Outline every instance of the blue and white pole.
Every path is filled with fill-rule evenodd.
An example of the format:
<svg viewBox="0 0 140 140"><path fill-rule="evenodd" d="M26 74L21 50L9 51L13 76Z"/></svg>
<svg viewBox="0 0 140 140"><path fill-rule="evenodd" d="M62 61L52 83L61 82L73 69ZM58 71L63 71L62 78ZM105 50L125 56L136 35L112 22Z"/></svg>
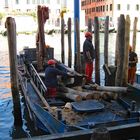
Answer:
<svg viewBox="0 0 140 140"><path fill-rule="evenodd" d="M74 56L76 56L77 50L76 43L77 45L76 40L77 35L76 30L76 25L75 22L76 24L76 19L78 19L80 25L80 16L79 18L80 13L79 6L80 8L79 0L74 0ZM75 62L74 62L75 64L77 63Z"/></svg>

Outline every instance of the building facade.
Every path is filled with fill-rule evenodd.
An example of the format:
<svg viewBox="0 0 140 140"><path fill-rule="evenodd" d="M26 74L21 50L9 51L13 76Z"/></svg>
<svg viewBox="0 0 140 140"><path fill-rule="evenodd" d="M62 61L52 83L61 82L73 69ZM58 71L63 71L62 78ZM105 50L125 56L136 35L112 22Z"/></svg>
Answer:
<svg viewBox="0 0 140 140"><path fill-rule="evenodd" d="M23 13L33 11L31 12L36 12L37 8L37 5L44 5L48 7L49 7L49 17L50 17L47 21L47 25L51 25L52 27L55 26L60 26L60 20L61 22L60 17L61 19L60 14L60 13L63 8L67 7L67 0L1 0L1 3L0 8L1 12L5 12L9 15L11 15L15 13L15 12L19 12Z"/></svg>
<svg viewBox="0 0 140 140"><path fill-rule="evenodd" d="M74 0L1 0L0 9L2 12L6 12L10 14L16 12L26 12L35 11L36 13L37 5L44 5L48 7L49 7L49 18L45 24L46 28L52 28L59 27L60 29L61 19L61 11L64 9L66 9L66 13L64 15L64 19L66 24L69 17L71 17L72 21L72 25L74 22ZM84 11L80 11L80 16L82 20L83 21L79 23L83 24L80 26L84 26L85 24L85 19L82 17L85 17L85 13ZM80 0L79 1L80 3Z"/></svg>
<svg viewBox="0 0 140 140"><path fill-rule="evenodd" d="M137 18L140 19L140 0L126 0L128 1L120 0L81 0L81 9L84 10L85 10L85 16L86 24L87 26L88 18L91 18L93 20L96 16L100 18L101 19L106 17L104 16L109 16L110 21L114 23L115 27L116 28L117 28L118 16L119 18L120 14L129 15L131 20L131 30L133 26L133 21L135 17L139 17ZM140 22L138 20L138 30L140 30L140 26L139 24Z"/></svg>

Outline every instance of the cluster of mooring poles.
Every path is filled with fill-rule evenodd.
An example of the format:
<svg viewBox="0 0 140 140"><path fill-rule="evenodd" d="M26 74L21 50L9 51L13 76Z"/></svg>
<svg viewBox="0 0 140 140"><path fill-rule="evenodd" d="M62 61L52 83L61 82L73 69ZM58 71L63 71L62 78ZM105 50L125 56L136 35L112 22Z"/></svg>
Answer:
<svg viewBox="0 0 140 140"><path fill-rule="evenodd" d="M120 15L118 19L118 27L116 36L116 40L115 59L114 66L108 64L108 52L109 32L109 17L107 16L105 21L104 40L104 64L103 68L105 73L105 85L108 86L127 86L128 76L128 59L130 40L130 18L128 14L125 19L124 15ZM91 19L88 20L88 31L92 32L93 30L92 28L94 23L94 36L95 56L95 83L99 84L100 86L100 39L99 22L98 17L94 17L94 22L93 24ZM75 28L74 32L76 33L75 44L74 59L74 67L77 72L83 72L83 66L85 65L81 65L82 58L82 54L80 51L80 37L79 20L77 17L75 20ZM71 31L71 18L69 18L68 23L68 66L71 67L72 61L72 57ZM136 17L134 21L132 43L134 51L135 51L136 45L136 41L137 23L138 19ZM65 62L64 39L64 28L61 28L61 38L62 53L61 56L63 64ZM64 24L64 21L61 23ZM63 25L60 27L64 27Z"/></svg>

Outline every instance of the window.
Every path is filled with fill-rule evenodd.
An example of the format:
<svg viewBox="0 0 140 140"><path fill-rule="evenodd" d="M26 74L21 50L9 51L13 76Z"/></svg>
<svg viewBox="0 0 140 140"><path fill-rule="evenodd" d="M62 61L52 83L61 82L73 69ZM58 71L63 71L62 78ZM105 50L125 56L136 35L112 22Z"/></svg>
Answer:
<svg viewBox="0 0 140 140"><path fill-rule="evenodd" d="M32 4L35 4L35 0L32 0Z"/></svg>
<svg viewBox="0 0 140 140"><path fill-rule="evenodd" d="M60 4L60 0L57 0L57 4Z"/></svg>
<svg viewBox="0 0 140 140"><path fill-rule="evenodd" d="M84 6L84 2L83 0L81 6ZM58 3L57 2L57 4L58 4Z"/></svg>
<svg viewBox="0 0 140 140"><path fill-rule="evenodd" d="M137 3L136 7L136 11L139 11L139 5Z"/></svg>
<svg viewBox="0 0 140 140"><path fill-rule="evenodd" d="M40 4L40 0L37 0L37 4Z"/></svg>
<svg viewBox="0 0 140 140"><path fill-rule="evenodd" d="M19 4L19 0L16 0L16 4Z"/></svg>
<svg viewBox="0 0 140 140"><path fill-rule="evenodd" d="M96 7L96 12L98 12L98 7Z"/></svg>
<svg viewBox="0 0 140 140"><path fill-rule="evenodd" d="M106 11L108 11L108 5L106 5Z"/></svg>
<svg viewBox="0 0 140 140"><path fill-rule="evenodd" d="M127 10L130 10L130 6L131 5L127 4Z"/></svg>
<svg viewBox="0 0 140 140"><path fill-rule="evenodd" d="M112 4L110 4L110 11L112 11Z"/></svg>
<svg viewBox="0 0 140 140"><path fill-rule="evenodd" d="M60 14L60 9L56 9L56 14Z"/></svg>
<svg viewBox="0 0 140 140"><path fill-rule="evenodd" d="M30 0L27 0L27 4L30 4Z"/></svg>
<svg viewBox="0 0 140 140"><path fill-rule="evenodd" d="M103 11L105 11L105 6L103 6Z"/></svg>
<svg viewBox="0 0 140 140"><path fill-rule="evenodd" d="M50 4L50 0L46 0L46 3L49 4Z"/></svg>
<svg viewBox="0 0 140 140"><path fill-rule="evenodd" d="M44 0L42 0L42 2L40 3L44 4Z"/></svg>
<svg viewBox="0 0 140 140"><path fill-rule="evenodd" d="M117 4L117 10L121 10L121 5L119 4Z"/></svg>

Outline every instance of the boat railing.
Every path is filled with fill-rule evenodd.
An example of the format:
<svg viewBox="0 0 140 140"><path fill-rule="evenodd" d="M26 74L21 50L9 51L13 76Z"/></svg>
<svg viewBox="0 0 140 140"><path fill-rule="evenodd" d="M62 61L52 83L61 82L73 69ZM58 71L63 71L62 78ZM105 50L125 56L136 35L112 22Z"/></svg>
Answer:
<svg viewBox="0 0 140 140"><path fill-rule="evenodd" d="M47 90L46 86L45 85L42 80L38 74L36 70L32 64L30 64L30 74L33 81L40 92L43 96L44 96Z"/></svg>

